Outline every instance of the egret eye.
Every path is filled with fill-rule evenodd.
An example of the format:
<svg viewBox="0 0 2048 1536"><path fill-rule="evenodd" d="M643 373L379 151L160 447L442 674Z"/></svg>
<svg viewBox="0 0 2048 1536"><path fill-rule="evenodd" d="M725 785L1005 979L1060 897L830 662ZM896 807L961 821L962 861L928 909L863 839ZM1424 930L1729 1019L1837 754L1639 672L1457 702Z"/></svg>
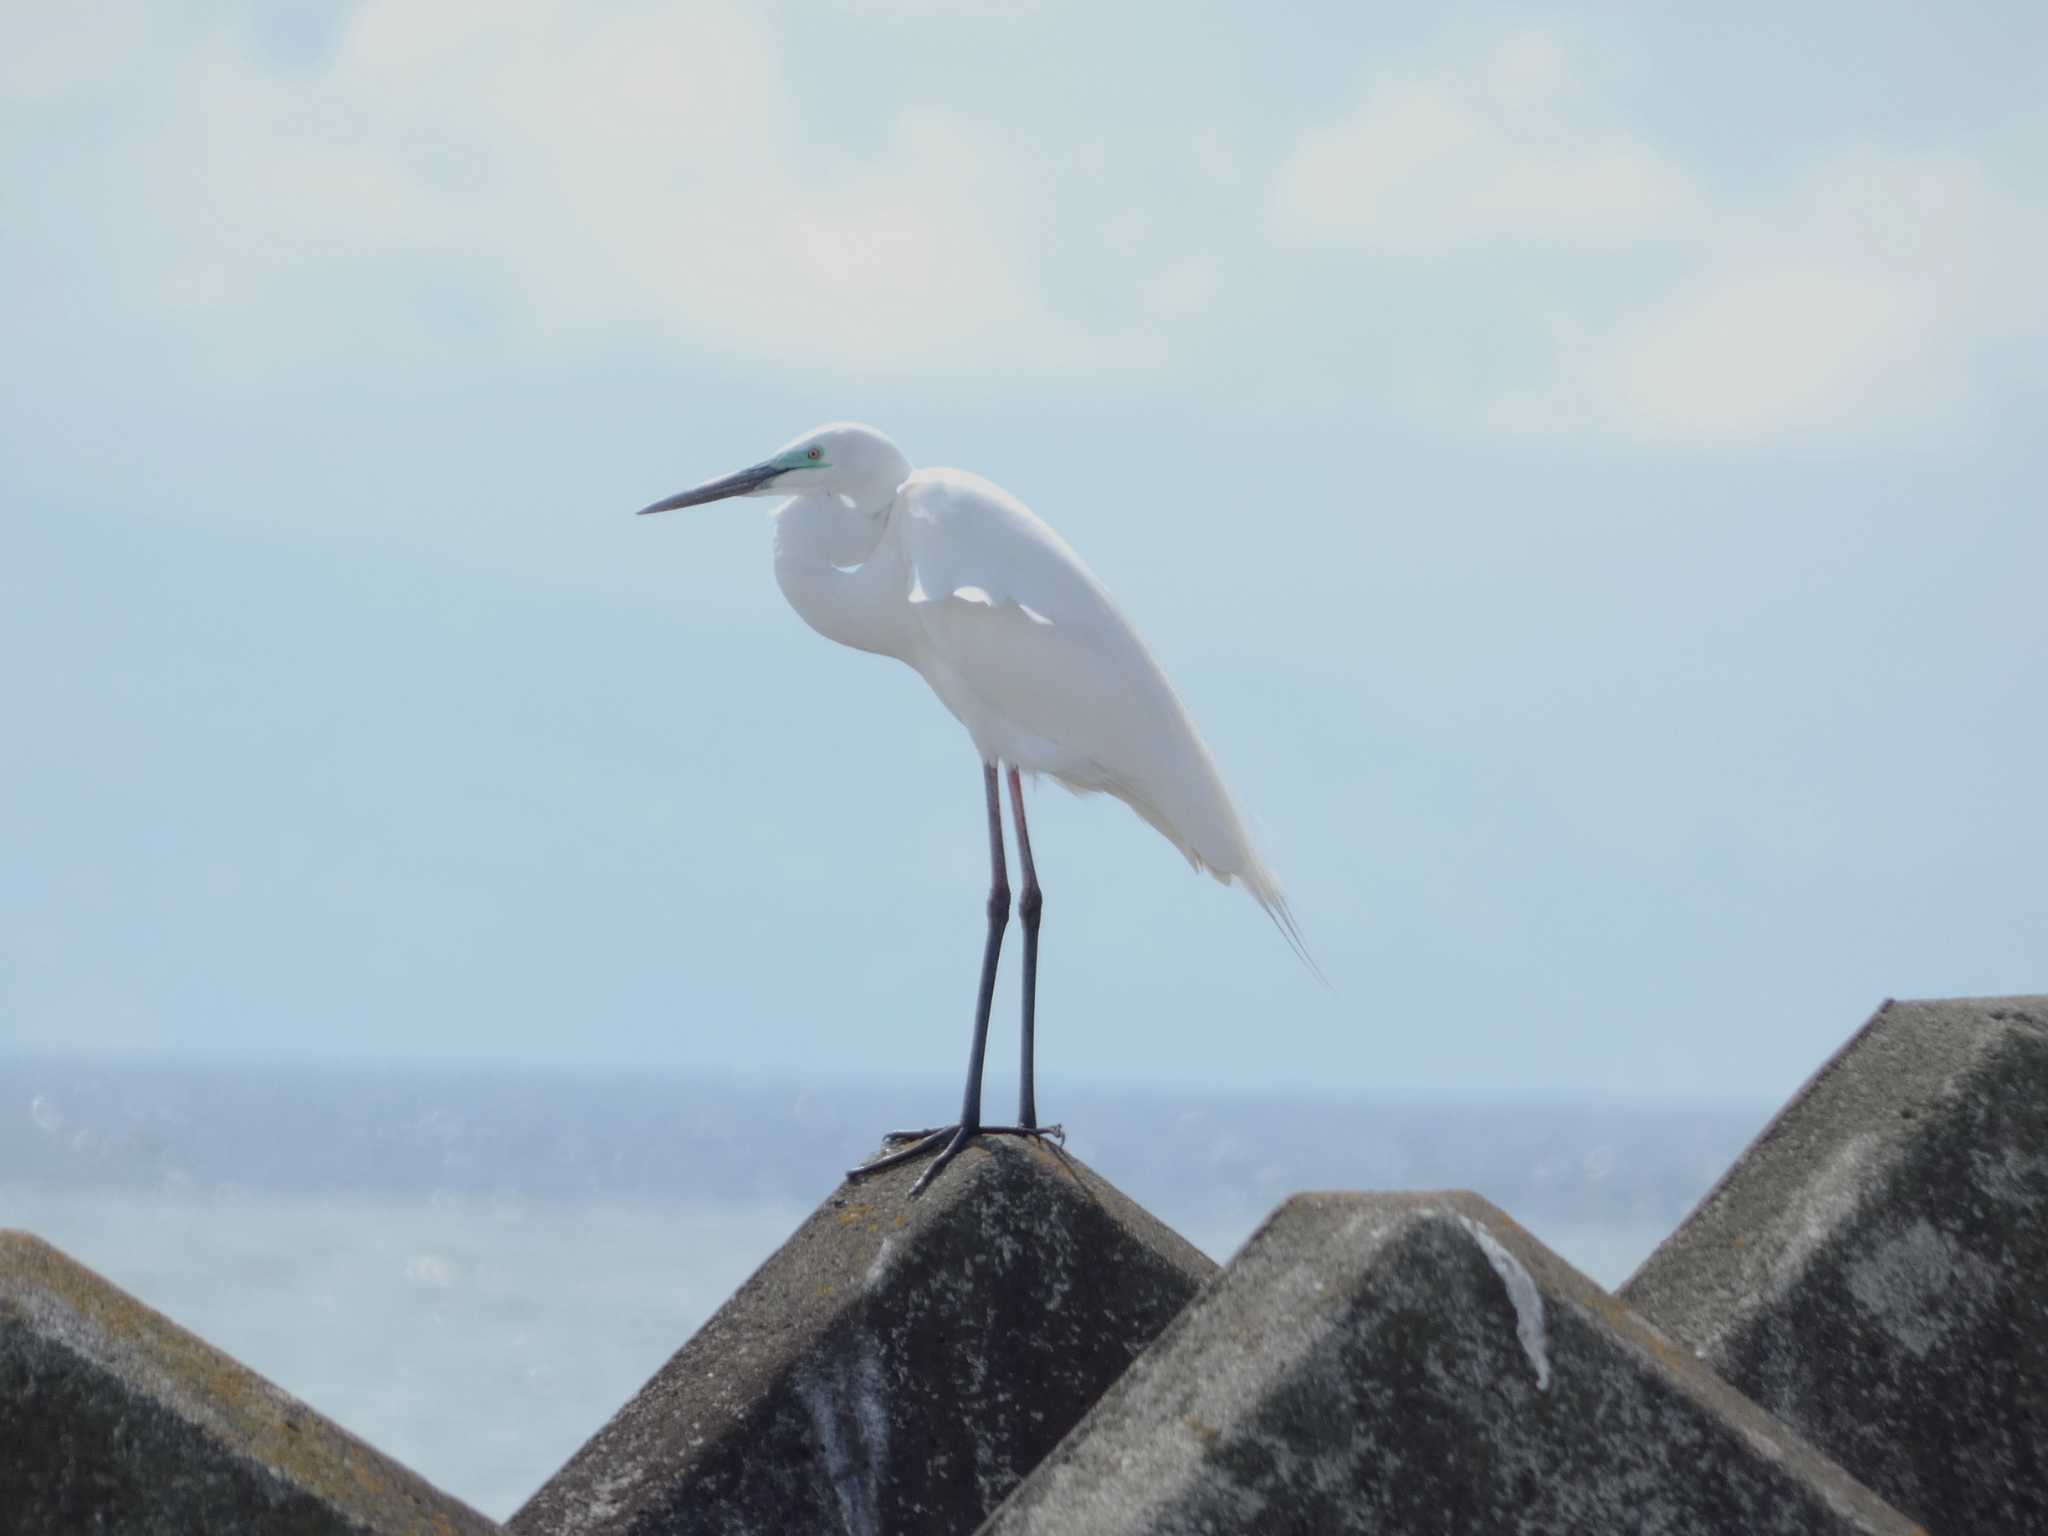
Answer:
<svg viewBox="0 0 2048 1536"><path fill-rule="evenodd" d="M818 461L821 457L821 448L814 446L807 451L806 458L811 461Z"/></svg>

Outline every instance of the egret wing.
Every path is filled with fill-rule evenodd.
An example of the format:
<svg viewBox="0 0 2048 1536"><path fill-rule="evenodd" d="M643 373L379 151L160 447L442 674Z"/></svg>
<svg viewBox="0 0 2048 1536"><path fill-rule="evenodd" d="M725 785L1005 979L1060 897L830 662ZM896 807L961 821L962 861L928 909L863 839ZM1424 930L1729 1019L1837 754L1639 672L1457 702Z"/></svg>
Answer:
<svg viewBox="0 0 2048 1536"><path fill-rule="evenodd" d="M1239 880L1278 918L1285 902L1256 853L1211 756L1166 674L1103 586L1061 537L1000 488L959 472L921 472L904 488L905 542L911 576L910 602L935 660L987 716L1036 748L1020 766L1047 770L1074 789L1116 794L1178 846L1192 863L1225 881Z"/></svg>

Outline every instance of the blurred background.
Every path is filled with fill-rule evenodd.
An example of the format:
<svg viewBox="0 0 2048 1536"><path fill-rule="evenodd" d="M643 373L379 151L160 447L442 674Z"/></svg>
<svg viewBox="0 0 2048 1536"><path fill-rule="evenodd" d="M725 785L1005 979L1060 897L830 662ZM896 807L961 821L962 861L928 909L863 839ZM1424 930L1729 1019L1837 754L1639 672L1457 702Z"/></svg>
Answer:
<svg viewBox="0 0 2048 1536"><path fill-rule="evenodd" d="M515 1508L890 1126L950 1113L964 1059L986 884L978 774L968 739L908 669L820 641L775 592L762 502L635 520L630 510L838 417L878 424L912 457L986 473L1058 526L1121 600L1178 683L1253 821L1331 986L1318 986L1244 896L1201 880L1120 804L1040 791L1032 815L1046 902L1039 1101L1092 1164L1222 1259L1286 1191L1316 1185L1475 1186L1604 1281L1618 1282L1784 1099L1881 999L2043 988L2048 526L2043 507L2048 21L2036 7L1730 6L1696 18L1621 5L1233 8L922 4L148 3L0 10L0 1224L31 1227L494 1515ZM1014 953L998 1003L989 1106L1014 1093Z"/></svg>

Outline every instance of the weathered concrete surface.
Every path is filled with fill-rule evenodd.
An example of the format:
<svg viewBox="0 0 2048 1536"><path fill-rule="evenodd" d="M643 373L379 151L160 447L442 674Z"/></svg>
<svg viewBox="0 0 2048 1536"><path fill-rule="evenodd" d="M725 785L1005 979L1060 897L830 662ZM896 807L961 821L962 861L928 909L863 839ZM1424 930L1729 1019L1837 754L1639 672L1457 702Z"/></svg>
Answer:
<svg viewBox="0 0 2048 1536"><path fill-rule="evenodd" d="M500 1530L492 1521L432 1487L247 1369L31 1235L0 1231L0 1530L12 1536L66 1536L85 1531L170 1536L240 1531L319 1536L329 1533L486 1533Z"/></svg>
<svg viewBox="0 0 2048 1536"><path fill-rule="evenodd" d="M1688 1533L1911 1532L1912 1525L1475 1195L1312 1194L1292 1198L983 1528L983 1536L1255 1532Z"/></svg>
<svg viewBox="0 0 2048 1536"><path fill-rule="evenodd" d="M522 1536L636 1532L888 1533L970 1531L1168 1324L1216 1266L1073 1159L1003 1138L970 1147L919 1201L905 1198L921 1167L895 1169L840 1189L508 1524Z"/></svg>
<svg viewBox="0 0 2048 1536"><path fill-rule="evenodd" d="M1621 1292L1630 1304L1900 1507L1942 1533L2048 1531L2048 997L1887 1004L1820 1070Z"/></svg>

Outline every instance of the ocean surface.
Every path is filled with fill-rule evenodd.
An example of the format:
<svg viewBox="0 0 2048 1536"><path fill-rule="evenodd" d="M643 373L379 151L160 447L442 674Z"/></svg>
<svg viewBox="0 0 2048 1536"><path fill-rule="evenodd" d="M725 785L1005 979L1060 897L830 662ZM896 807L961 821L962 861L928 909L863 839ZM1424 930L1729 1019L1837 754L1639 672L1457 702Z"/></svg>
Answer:
<svg viewBox="0 0 2048 1536"><path fill-rule="evenodd" d="M40 1235L447 1490L499 1519L509 1515L669 1357L894 1125L928 1123L958 1089L467 1070L215 1066L0 1057L0 1224ZM1299 1100L1060 1094L1070 1150L1220 1262L1288 1193L1305 1189L1476 1189L1603 1285L1623 1281L1762 1127L1772 1106Z"/></svg>

